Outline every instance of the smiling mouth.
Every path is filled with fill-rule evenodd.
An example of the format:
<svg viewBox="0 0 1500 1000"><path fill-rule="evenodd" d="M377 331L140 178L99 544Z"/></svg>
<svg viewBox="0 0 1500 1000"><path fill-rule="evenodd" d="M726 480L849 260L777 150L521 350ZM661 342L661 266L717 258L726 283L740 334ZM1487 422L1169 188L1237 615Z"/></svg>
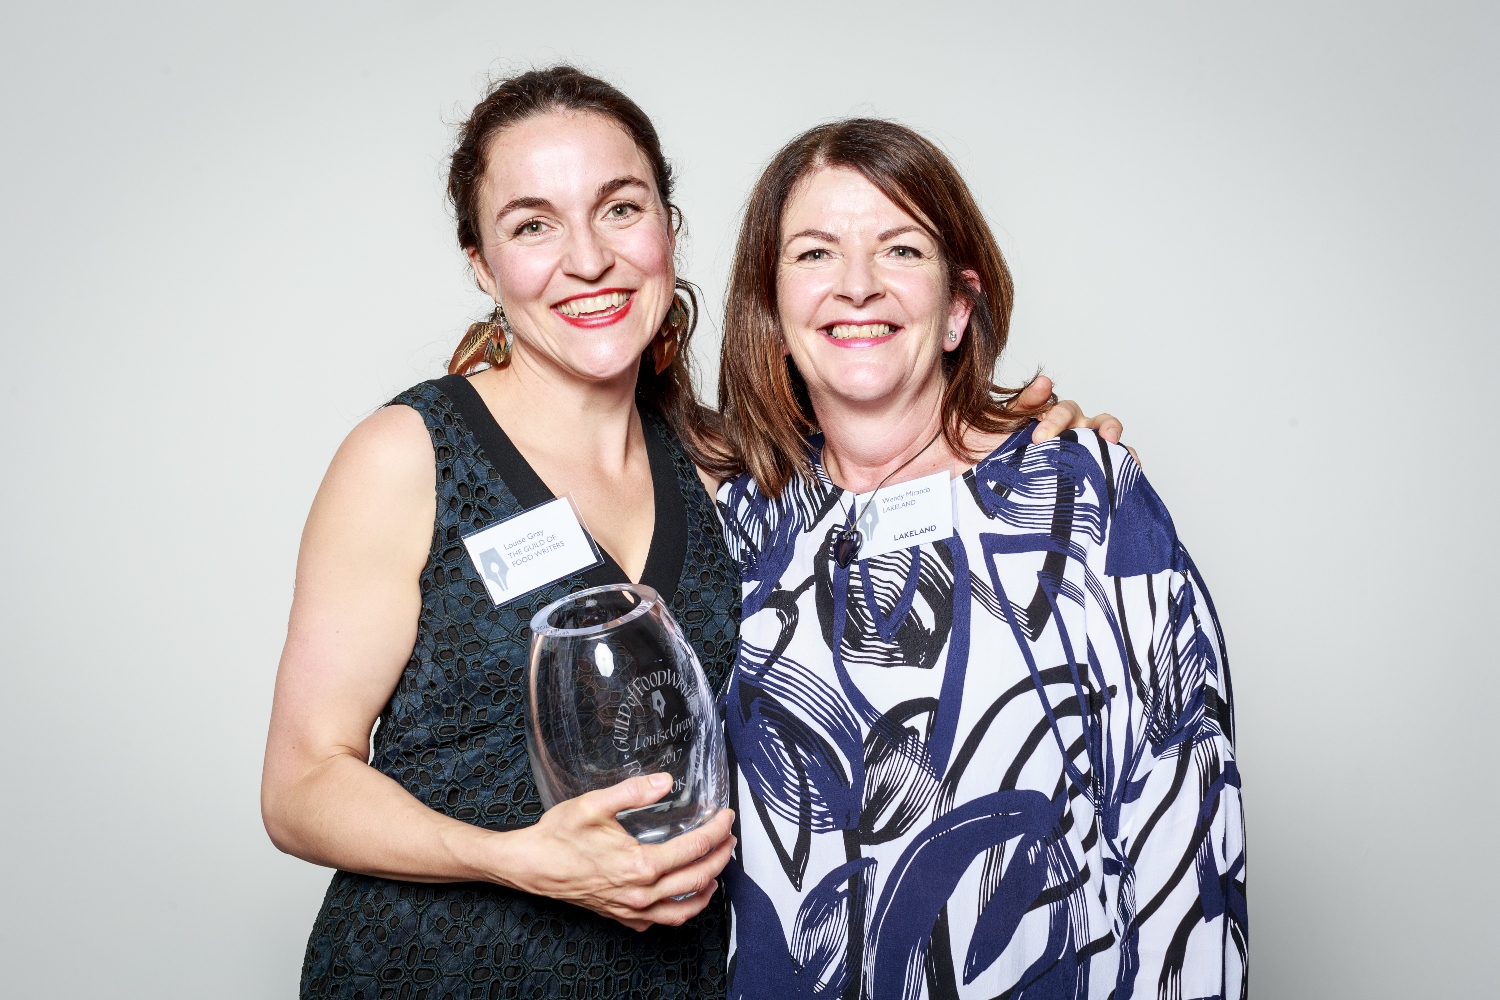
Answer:
<svg viewBox="0 0 1500 1000"><path fill-rule="evenodd" d="M896 326L885 323L874 323L870 324L835 324L825 328L823 332L832 339L839 340L866 340L884 338L892 335L898 330Z"/></svg>
<svg viewBox="0 0 1500 1000"><path fill-rule="evenodd" d="M558 304L554 308L565 317L591 319L604 317L619 310L630 302L632 292L613 291L596 295L571 299Z"/></svg>

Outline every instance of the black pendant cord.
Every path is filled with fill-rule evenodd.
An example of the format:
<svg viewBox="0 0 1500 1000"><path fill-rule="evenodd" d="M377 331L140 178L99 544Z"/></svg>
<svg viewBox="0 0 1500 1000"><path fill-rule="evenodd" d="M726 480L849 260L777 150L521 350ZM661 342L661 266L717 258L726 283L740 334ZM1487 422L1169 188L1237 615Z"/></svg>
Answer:
<svg viewBox="0 0 1500 1000"><path fill-rule="evenodd" d="M840 530L834 542L833 553L840 567L847 567L853 560L863 543L862 533L856 527L859 517L855 516L857 493L854 501L846 511L846 523ZM866 504L864 512L868 512L875 499L878 492L891 478L918 458L942 435L941 429L919 450L881 480L875 488ZM820 460L826 470L826 461ZM839 503L843 510L842 496Z"/></svg>

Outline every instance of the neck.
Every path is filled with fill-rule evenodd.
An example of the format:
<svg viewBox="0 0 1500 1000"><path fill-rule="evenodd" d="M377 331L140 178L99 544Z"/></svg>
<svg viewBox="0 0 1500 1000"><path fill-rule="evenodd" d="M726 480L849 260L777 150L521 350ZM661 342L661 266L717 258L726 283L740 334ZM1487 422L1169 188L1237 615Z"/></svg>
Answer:
<svg viewBox="0 0 1500 1000"><path fill-rule="evenodd" d="M575 456L580 464L612 470L623 468L632 447L644 444L635 400L636 376L635 368L610 381L584 380L540 362L517 349L509 365L477 374L472 381L512 441L526 454L533 448L550 454Z"/></svg>
<svg viewBox="0 0 1500 1000"><path fill-rule="evenodd" d="M857 493L868 492L894 473L901 482L952 466L954 459L943 440L932 440L941 430L941 385L939 381L920 394L878 407L852 406L833 400L814 400L814 406L825 441L823 456L824 469L835 484Z"/></svg>

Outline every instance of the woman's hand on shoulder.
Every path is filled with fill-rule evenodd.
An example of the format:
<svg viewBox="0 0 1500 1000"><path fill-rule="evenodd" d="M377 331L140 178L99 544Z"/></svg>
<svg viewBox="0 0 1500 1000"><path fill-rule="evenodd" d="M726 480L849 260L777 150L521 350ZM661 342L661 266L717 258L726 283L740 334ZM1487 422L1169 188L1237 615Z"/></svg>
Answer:
<svg viewBox="0 0 1500 1000"><path fill-rule="evenodd" d="M1118 444L1123 430L1122 422L1106 412L1091 417L1084 414L1079 404L1072 400L1062 400L1052 406L1038 418L1038 426L1033 430L1032 443L1041 443L1059 435L1065 429L1094 429L1105 441ZM1015 399L1018 406L1028 408L1045 405L1053 390L1053 384L1048 377L1040 375Z"/></svg>
<svg viewBox="0 0 1500 1000"><path fill-rule="evenodd" d="M641 932L653 924L680 925L702 911L718 887L717 876L729 861L736 841L730 834L734 813L726 808L704 825L658 845L643 845L625 831L616 818L617 812L652 804L670 789L670 777L660 774L631 778L612 787L578 796L546 811L536 825L508 835L492 874L493 879L527 892L573 903Z"/></svg>
<svg viewBox="0 0 1500 1000"><path fill-rule="evenodd" d="M1038 418L1038 426L1033 430L1032 443L1041 443L1057 436L1065 429L1091 429L1096 431L1103 440L1119 445L1124 426L1119 419L1107 413L1088 416L1084 414L1079 404L1072 400L1060 400ZM1053 383L1045 376L1038 376L1017 398L1016 402L1023 407L1042 406L1053 391ZM1139 455L1133 447L1125 446L1139 465Z"/></svg>

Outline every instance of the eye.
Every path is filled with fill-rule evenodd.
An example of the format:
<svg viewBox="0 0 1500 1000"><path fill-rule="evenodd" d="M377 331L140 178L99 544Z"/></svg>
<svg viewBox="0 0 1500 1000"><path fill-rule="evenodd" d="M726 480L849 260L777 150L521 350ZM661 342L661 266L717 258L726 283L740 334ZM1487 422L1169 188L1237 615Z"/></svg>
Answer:
<svg viewBox="0 0 1500 1000"><path fill-rule="evenodd" d="M513 235L517 237L523 236L538 235L544 231L546 225L542 220L534 219L521 224L516 228Z"/></svg>
<svg viewBox="0 0 1500 1000"><path fill-rule="evenodd" d="M915 248L908 246L896 246L891 249L890 253L897 258L906 259L920 259L924 256L920 251Z"/></svg>
<svg viewBox="0 0 1500 1000"><path fill-rule="evenodd" d="M796 258L800 261L816 261L828 259L831 255L829 251L823 248L819 248L803 252Z"/></svg>
<svg viewBox="0 0 1500 1000"><path fill-rule="evenodd" d="M634 203L626 202L619 202L609 207L607 213L610 218L618 220L626 218L641 211L640 207Z"/></svg>

